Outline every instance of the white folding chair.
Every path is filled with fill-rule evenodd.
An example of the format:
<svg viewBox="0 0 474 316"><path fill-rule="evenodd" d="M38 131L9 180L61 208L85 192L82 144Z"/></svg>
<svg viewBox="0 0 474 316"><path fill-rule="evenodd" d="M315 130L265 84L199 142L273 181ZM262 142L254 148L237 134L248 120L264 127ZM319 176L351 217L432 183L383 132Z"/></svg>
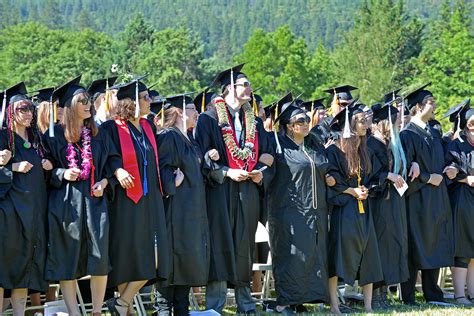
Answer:
<svg viewBox="0 0 474 316"><path fill-rule="evenodd" d="M262 293L252 293L255 294L260 294L262 299L268 299L270 296L270 286L272 274L272 265L271 252L269 251L266 263L254 263L252 269L254 271L265 271L263 283ZM261 243L266 242L270 247L270 242L268 229L262 223L258 222L258 224L255 236L255 243Z"/></svg>

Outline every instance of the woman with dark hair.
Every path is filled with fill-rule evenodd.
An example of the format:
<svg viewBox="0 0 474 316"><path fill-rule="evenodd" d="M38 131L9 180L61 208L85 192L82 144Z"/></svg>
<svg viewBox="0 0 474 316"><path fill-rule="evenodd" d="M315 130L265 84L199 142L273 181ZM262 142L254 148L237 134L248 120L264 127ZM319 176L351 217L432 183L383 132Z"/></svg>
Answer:
<svg viewBox="0 0 474 316"><path fill-rule="evenodd" d="M0 313L2 312L3 294L3 289L7 289L11 294L11 301L13 309L13 315L24 315L28 290L35 292L45 291L49 285L44 281L44 269L46 258L46 231L47 197L44 169L52 169L51 163L40 156L38 137L31 128L34 108L32 102L26 97L27 92L24 83L20 83L4 91L5 105L4 113L7 123L7 128L0 131L0 149L4 156L6 150L11 153L9 159L0 162L0 230L2 234L0 241Z"/></svg>
<svg viewBox="0 0 474 316"><path fill-rule="evenodd" d="M379 168L376 158L372 159L367 146L366 135L368 127L368 123L362 108L357 105L350 104L333 118L331 125L331 129L342 134L336 142L327 148L328 159L334 170L329 172L336 180L337 184L328 190L328 201L333 207L330 218L329 247L329 288L331 311L337 314L341 313L338 305L337 290L338 278L351 285L358 279L363 288L365 311L371 311L372 289L372 284L383 279L376 235L372 218L372 212L367 201L372 182L376 179Z"/></svg>
<svg viewBox="0 0 474 316"><path fill-rule="evenodd" d="M453 214L454 221L455 261L453 271L453 279L455 294L455 298L458 303L465 305L472 305L474 297L474 230L473 226L474 220L474 109L469 109L469 104L465 110L459 110L460 122L459 127L463 131L462 135L450 142L447 147L446 162L448 166L454 167L458 171L448 188ZM467 278L467 299L465 292L466 280Z"/></svg>
<svg viewBox="0 0 474 316"><path fill-rule="evenodd" d="M409 275L408 268L408 247L407 224L405 201L405 197L400 195L396 190L402 188L407 178L407 163L399 135L400 119L397 108L390 103L373 110L372 135L368 138L367 145L374 153L381 166L379 181L374 194L369 200L376 232L383 274L383 281L375 283L372 304L373 309L386 309L389 305L386 295L388 285L396 284L406 281Z"/></svg>
<svg viewBox="0 0 474 316"><path fill-rule="evenodd" d="M275 119L279 123L281 132L278 136L281 151L277 153L275 162L276 166L276 173L269 187L268 195L269 201L269 228L273 270L277 295L277 304L276 311L285 315L295 314L290 306L317 301L327 301L327 253L325 249L327 229L327 221L328 205L326 201L326 183L334 184L334 179L327 176L329 165L322 146L318 147L307 147L304 142L305 137L309 134L309 125L310 119L303 108L295 106L294 101L282 99L277 105L279 116ZM326 222L326 228L322 227L318 222Z"/></svg>
<svg viewBox="0 0 474 316"><path fill-rule="evenodd" d="M166 312L171 314L172 310L175 315L188 315L190 286L203 286L207 284L209 269L209 228L208 224L204 181L201 171L203 155L192 137L192 131L197 121L197 111L192 99L184 94L173 97L167 97L164 109L164 129L158 133L158 143L160 155L159 160L164 193L167 197L164 201L167 224L172 252L172 267L170 279L159 283L158 314Z"/></svg>
<svg viewBox="0 0 474 316"><path fill-rule="evenodd" d="M110 258L113 269L109 275L108 287L117 287L121 297L107 300L107 305L112 315L126 315L133 312L132 300L136 293L149 281L168 278L170 256L162 194L163 194L159 164L158 147L156 143L156 131L153 123L142 117L150 113L150 100L147 87L138 79L126 84L119 86L116 94L115 119L104 122L101 126L110 136L121 157L120 166L127 171L117 173L117 181L110 182Z"/></svg>
<svg viewBox="0 0 474 316"><path fill-rule="evenodd" d="M53 91L53 101L57 101L58 106L64 108L62 123L54 126L54 133L47 132L42 136L47 158L52 161L54 168L51 175L48 208L49 238L46 271L46 281L60 281L61 290L70 315L80 315L76 295L77 279L91 274L91 289L94 316L100 314L103 303L108 273L110 272L109 253L108 249L109 227L107 204L103 194L115 171L121 168L119 157L108 135L98 129L93 119L94 110L89 96L85 89L79 85L80 76Z"/></svg>

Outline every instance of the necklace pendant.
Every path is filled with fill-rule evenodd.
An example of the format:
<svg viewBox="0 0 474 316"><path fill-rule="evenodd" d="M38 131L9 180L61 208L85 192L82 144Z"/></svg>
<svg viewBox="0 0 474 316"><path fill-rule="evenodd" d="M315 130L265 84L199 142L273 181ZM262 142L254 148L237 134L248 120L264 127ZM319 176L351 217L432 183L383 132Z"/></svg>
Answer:
<svg viewBox="0 0 474 316"><path fill-rule="evenodd" d="M23 144L23 147L27 149L31 148L31 143L29 141L25 141Z"/></svg>

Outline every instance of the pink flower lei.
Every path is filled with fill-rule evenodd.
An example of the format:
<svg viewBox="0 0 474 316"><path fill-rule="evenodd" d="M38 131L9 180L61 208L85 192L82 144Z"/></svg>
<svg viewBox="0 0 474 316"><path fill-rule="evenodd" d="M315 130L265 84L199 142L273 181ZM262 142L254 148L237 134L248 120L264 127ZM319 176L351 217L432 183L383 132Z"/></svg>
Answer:
<svg viewBox="0 0 474 316"><path fill-rule="evenodd" d="M83 126L81 129L82 149L80 148L82 161L81 166L81 172L77 180L87 180L90 175L92 163L91 140L91 132L89 128ZM68 161L68 168L78 168L78 162L76 158L76 152L72 143L68 143L67 150L67 155L66 157Z"/></svg>

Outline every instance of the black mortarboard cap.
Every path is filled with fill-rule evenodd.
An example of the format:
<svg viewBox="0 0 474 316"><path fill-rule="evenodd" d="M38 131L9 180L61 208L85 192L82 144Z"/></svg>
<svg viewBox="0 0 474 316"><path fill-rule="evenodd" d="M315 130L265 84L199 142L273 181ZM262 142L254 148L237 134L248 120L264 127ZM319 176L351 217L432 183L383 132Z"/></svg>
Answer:
<svg viewBox="0 0 474 316"><path fill-rule="evenodd" d="M467 110L464 116L464 118L465 122L469 121L469 120L474 114L474 109L470 109L468 110Z"/></svg>
<svg viewBox="0 0 474 316"><path fill-rule="evenodd" d="M452 107L443 115L442 119L449 117L449 121L451 122L455 122L458 117L462 117L465 112L470 109L470 99L468 99Z"/></svg>
<svg viewBox="0 0 474 316"><path fill-rule="evenodd" d="M3 127L4 120L6 116L6 111L10 103L11 104L19 101L26 100L30 100L28 99L26 86L23 81L11 87L6 89L3 93L2 98L2 106L0 116L0 128Z"/></svg>
<svg viewBox="0 0 474 316"><path fill-rule="evenodd" d="M240 78L240 77L245 76L241 71L241 70L245 64L243 63L225 70L218 74L213 81L211 85L212 86L219 86L222 90L223 88L231 83L231 73L234 81L235 81Z"/></svg>
<svg viewBox="0 0 474 316"><path fill-rule="evenodd" d="M401 91L401 88L400 88L387 93L383 96L383 101L384 105L386 103L392 102L398 98L401 98L401 96L397 94Z"/></svg>
<svg viewBox="0 0 474 316"><path fill-rule="evenodd" d="M76 95L81 93L85 93L87 92L84 87L80 86L81 75L64 84L52 92L52 101L58 101L57 105L62 108L71 104L67 102L72 99Z"/></svg>
<svg viewBox="0 0 474 316"><path fill-rule="evenodd" d="M337 95L339 99L340 100L345 101L349 101L353 99L353 95L352 97L351 92L353 90L355 90L359 88L349 85L345 85L337 87L336 87L324 90L326 92L333 95Z"/></svg>
<svg viewBox="0 0 474 316"><path fill-rule="evenodd" d="M387 105L376 107L375 110L373 105L372 110L373 114L372 119L373 123L377 124L381 121L386 120L389 118L389 111L391 116L391 121L394 123L396 121L399 110L394 106L389 104L385 104Z"/></svg>
<svg viewBox="0 0 474 316"><path fill-rule="evenodd" d="M135 79L128 83L118 85L117 88L118 89L117 94L117 98L118 100L122 100L126 98L130 98L135 101L136 96L137 80L138 82L138 93L148 90L146 86L140 81L145 77L140 77L136 79Z"/></svg>
<svg viewBox="0 0 474 316"><path fill-rule="evenodd" d="M303 102L300 106L306 109L306 110L310 112L313 111L320 109L325 109L323 102L326 99L324 98L320 98L310 101Z"/></svg>
<svg viewBox="0 0 474 316"><path fill-rule="evenodd" d="M37 94L36 94L32 97L34 98L36 102L50 101L52 96L55 89L56 88L53 87L49 88L43 88L36 90Z"/></svg>
<svg viewBox="0 0 474 316"><path fill-rule="evenodd" d="M209 91L209 88L206 88L205 90L201 92L195 97L193 101L199 113L205 111L205 107L217 96L214 92Z"/></svg>
<svg viewBox="0 0 474 316"><path fill-rule="evenodd" d="M342 110L335 116L333 118L330 123L331 130L338 132L342 132L344 129L346 122L346 118L350 119L348 120L349 127L353 116L359 113L364 113L364 111L360 104L356 104L358 100L356 99L355 99L346 107Z"/></svg>
<svg viewBox="0 0 474 316"><path fill-rule="evenodd" d="M114 85L118 77L114 76L115 77L112 77L101 79L96 80L91 83L87 90L88 92L92 97L94 101L97 99L99 95L106 92L106 89Z"/></svg>
<svg viewBox="0 0 474 316"><path fill-rule="evenodd" d="M150 90L149 88L149 95L151 99L155 98L160 96L158 91L156 90Z"/></svg>
<svg viewBox="0 0 474 316"><path fill-rule="evenodd" d="M189 92L187 93L181 94L168 97L165 98L166 100L164 107L165 110L170 108L172 107L176 107L182 109L183 109L183 97L184 99L184 103L185 105L190 104L194 104L193 100L189 95L193 94L193 92Z"/></svg>
<svg viewBox="0 0 474 316"><path fill-rule="evenodd" d="M406 95L405 100L406 98L408 109L412 109L416 104L421 103L427 98L433 96L431 92L427 90L424 89L430 85L431 85L431 82L428 83L423 85Z"/></svg>
<svg viewBox="0 0 474 316"><path fill-rule="evenodd" d="M277 102L278 116L275 118L275 122L280 122L281 124L285 124L294 116L301 113L307 112L303 109L297 106L291 92L290 92L282 98Z"/></svg>
<svg viewBox="0 0 474 316"><path fill-rule="evenodd" d="M154 101L150 103L150 111L154 113L155 115L159 114L162 109L164 104L165 104L166 100L167 99L161 98L160 100Z"/></svg>

